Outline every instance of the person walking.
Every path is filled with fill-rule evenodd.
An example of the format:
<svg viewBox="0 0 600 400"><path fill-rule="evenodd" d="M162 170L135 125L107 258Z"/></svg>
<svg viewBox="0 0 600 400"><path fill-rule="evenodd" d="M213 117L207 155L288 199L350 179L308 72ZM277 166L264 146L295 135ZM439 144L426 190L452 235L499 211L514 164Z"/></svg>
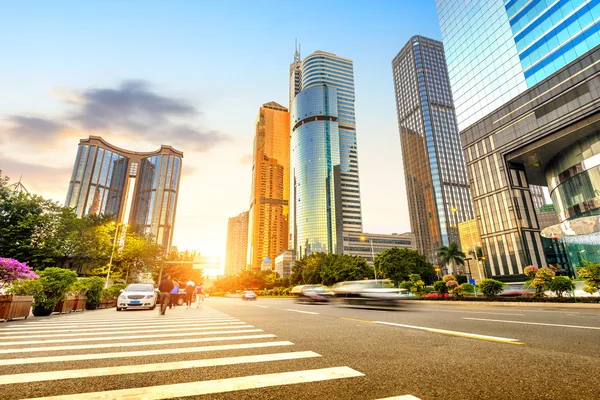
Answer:
<svg viewBox="0 0 600 400"><path fill-rule="evenodd" d="M196 304L197 308L200 308L202 305L204 298L204 289L202 285L197 285L196 288Z"/></svg>
<svg viewBox="0 0 600 400"><path fill-rule="evenodd" d="M179 282L175 280L173 280L173 287L170 293L170 301L169 308L173 308L174 305L177 306L178 297L179 291L180 285L179 287Z"/></svg>
<svg viewBox="0 0 600 400"><path fill-rule="evenodd" d="M165 315L166 309L170 303L171 297L171 292L174 286L172 281L170 275L166 275L166 277L159 283L160 301L161 305L159 309L160 315Z"/></svg>
<svg viewBox="0 0 600 400"><path fill-rule="evenodd" d="M186 308L189 309L191 305L193 296L195 289L196 284L191 279L187 281L185 289L186 297L186 304L187 304Z"/></svg>

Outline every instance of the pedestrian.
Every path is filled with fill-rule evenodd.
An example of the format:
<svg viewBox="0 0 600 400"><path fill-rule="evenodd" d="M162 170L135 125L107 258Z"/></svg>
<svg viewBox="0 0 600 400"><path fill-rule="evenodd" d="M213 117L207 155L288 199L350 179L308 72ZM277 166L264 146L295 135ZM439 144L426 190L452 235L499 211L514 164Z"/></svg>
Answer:
<svg viewBox="0 0 600 400"><path fill-rule="evenodd" d="M179 282L175 280L173 280L173 287L170 293L170 302L169 307L172 308L174 304L175 306L177 305L179 290Z"/></svg>
<svg viewBox="0 0 600 400"><path fill-rule="evenodd" d="M166 275L166 277L159 283L160 301L161 305L159 311L160 315L165 315L166 309L170 303L171 297L171 292L173 289L173 282L171 279L170 275Z"/></svg>
<svg viewBox="0 0 600 400"><path fill-rule="evenodd" d="M196 302L197 308L201 307L204 299L204 289L202 285L197 285L196 288Z"/></svg>
<svg viewBox="0 0 600 400"><path fill-rule="evenodd" d="M187 304L186 308L189 309L191 305L192 300L195 289L196 284L190 279L189 279L186 284L185 290L186 296L186 304Z"/></svg>

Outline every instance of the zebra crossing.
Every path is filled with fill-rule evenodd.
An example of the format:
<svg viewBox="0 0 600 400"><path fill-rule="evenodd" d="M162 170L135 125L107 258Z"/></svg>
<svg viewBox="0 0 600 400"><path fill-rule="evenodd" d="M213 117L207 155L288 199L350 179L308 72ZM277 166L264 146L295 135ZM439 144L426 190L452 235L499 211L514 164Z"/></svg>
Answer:
<svg viewBox="0 0 600 400"><path fill-rule="evenodd" d="M260 389L343 379L359 379L365 374L343 365L327 365L322 355L306 349L294 350L294 344L214 309L206 308L200 311L177 309L162 317L152 312L116 313L112 310L57 316L44 320L5 325L0 328L0 398L7 400L20 398L73 399L81 400L102 399L159 399L222 394L243 390L256 391L256 398L260 398ZM234 367L255 365L247 375L219 377L220 367ZM127 387L137 373L144 377L141 386ZM260 369L280 362L291 370ZM324 360L315 368L307 368L306 360ZM168 371L170 375L167 383L160 378Z"/></svg>

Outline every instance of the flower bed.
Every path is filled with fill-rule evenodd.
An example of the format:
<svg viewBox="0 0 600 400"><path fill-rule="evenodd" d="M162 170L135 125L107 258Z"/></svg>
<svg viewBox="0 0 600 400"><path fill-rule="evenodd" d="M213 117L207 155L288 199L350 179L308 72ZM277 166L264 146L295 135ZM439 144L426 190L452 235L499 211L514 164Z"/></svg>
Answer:
<svg viewBox="0 0 600 400"><path fill-rule="evenodd" d="M9 295L0 295L0 320L5 321L9 321L18 318L22 318L26 319L29 315L33 300L33 296Z"/></svg>
<svg viewBox="0 0 600 400"><path fill-rule="evenodd" d="M459 297L437 298L433 297L429 298L419 297L410 297L410 300L433 301L462 301L485 302L505 302L538 303L600 303L600 297L578 297L574 299L571 297L565 297L561 298L557 297L521 297L485 296L469 296Z"/></svg>

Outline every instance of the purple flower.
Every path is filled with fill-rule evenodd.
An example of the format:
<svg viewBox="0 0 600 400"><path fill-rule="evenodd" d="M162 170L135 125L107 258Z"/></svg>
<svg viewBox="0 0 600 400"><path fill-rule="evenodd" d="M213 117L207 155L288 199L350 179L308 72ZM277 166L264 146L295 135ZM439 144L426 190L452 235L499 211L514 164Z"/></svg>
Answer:
<svg viewBox="0 0 600 400"><path fill-rule="evenodd" d="M11 283L15 281L29 279L33 279L38 277L31 269L26 263L22 263L14 259L8 258L0 258L0 275L3 279L0 279L0 288Z"/></svg>

